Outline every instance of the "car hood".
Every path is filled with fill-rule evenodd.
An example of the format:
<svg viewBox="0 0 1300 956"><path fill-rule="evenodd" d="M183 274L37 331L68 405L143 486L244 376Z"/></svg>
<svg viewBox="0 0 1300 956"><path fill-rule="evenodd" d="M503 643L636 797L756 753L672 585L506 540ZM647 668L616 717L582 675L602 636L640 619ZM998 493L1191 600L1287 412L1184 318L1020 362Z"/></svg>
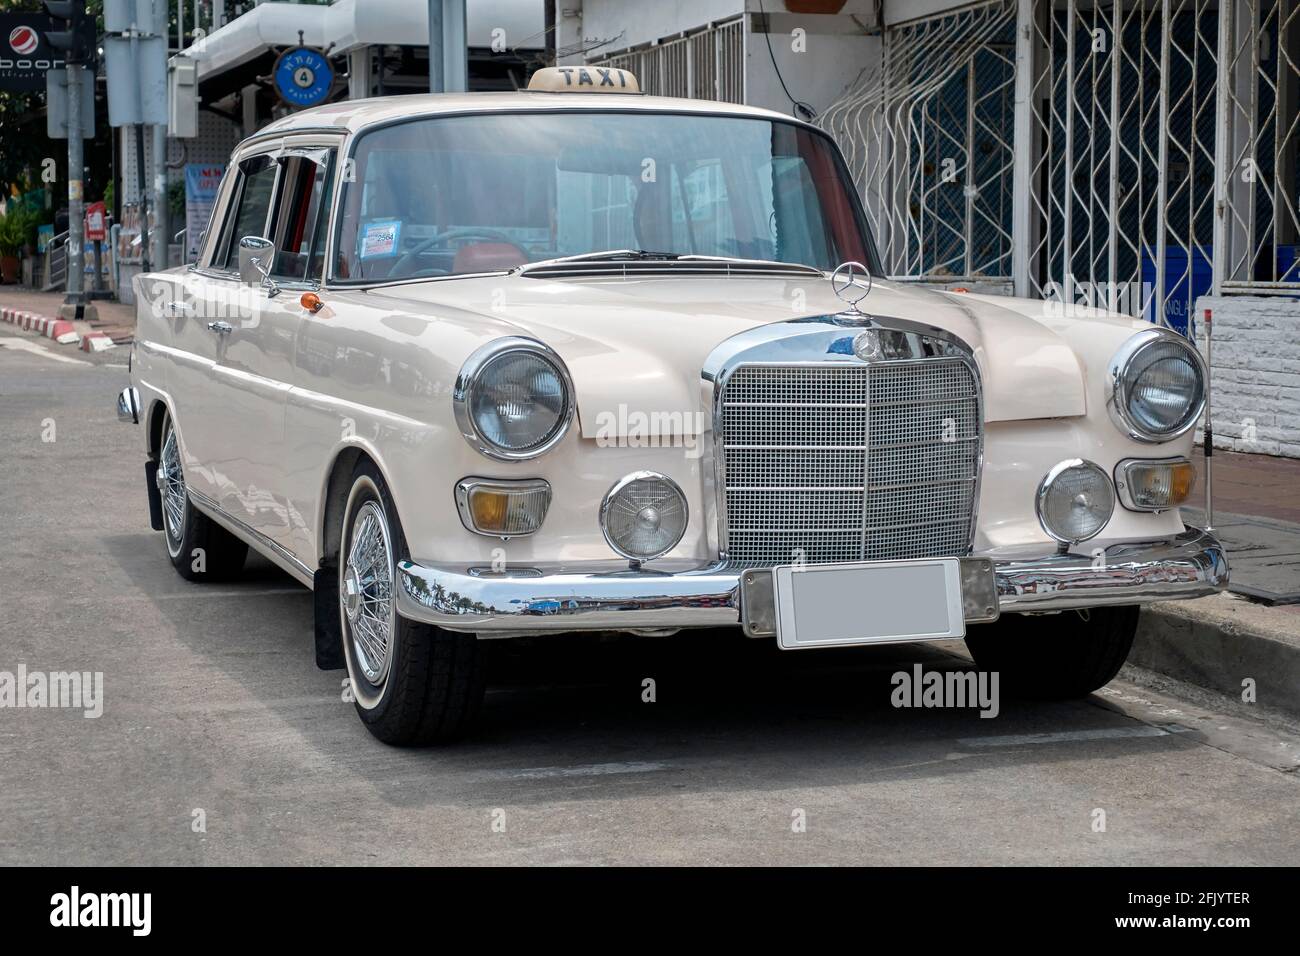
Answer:
<svg viewBox="0 0 1300 956"><path fill-rule="evenodd" d="M369 300L392 298L394 308L462 325L484 341L504 335L531 335L559 352L574 381L583 435L597 437L598 421L625 423L630 412L650 416L635 427L653 435L659 423L675 432L707 429L707 397L699 373L710 353L726 339L760 325L842 312L846 305L833 294L829 281L798 277L699 277L560 279L512 275L465 278L385 287L365 293ZM879 280L860 305L863 311L881 319L895 317L936 326L960 338L972 348L984 382L985 419L991 421L1077 416L1085 413L1085 374L1074 350L1064 337L1035 319L983 299Z"/></svg>

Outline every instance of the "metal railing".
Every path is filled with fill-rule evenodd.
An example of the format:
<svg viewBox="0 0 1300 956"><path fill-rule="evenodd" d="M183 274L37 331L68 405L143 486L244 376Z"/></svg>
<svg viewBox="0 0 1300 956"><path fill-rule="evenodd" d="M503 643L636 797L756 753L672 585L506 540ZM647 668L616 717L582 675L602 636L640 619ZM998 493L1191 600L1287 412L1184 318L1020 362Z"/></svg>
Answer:
<svg viewBox="0 0 1300 956"><path fill-rule="evenodd" d="M744 101L744 27L742 18L724 21L672 39L607 55L592 61L592 65L627 69L638 77L642 91L648 94L740 103Z"/></svg>
<svg viewBox="0 0 1300 956"><path fill-rule="evenodd" d="M67 274L67 253L66 244L69 233L65 230L52 238L47 244L43 255L44 263L42 279L39 284L40 291L47 292L60 290L65 287Z"/></svg>
<svg viewBox="0 0 1300 956"><path fill-rule="evenodd" d="M842 146L874 230L886 272L895 275L953 278L1003 277L1011 274L1012 167L1011 122L1015 73L1014 48L1015 4L1001 0L886 31L880 67L863 73L842 99L826 110L818 121Z"/></svg>

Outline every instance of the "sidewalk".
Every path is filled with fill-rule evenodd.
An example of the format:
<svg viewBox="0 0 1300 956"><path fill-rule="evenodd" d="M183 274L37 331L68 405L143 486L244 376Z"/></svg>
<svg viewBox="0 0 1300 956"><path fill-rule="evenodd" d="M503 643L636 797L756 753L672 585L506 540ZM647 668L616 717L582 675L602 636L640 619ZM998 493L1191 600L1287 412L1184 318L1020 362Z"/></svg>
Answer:
<svg viewBox="0 0 1300 956"><path fill-rule="evenodd" d="M1231 591L1272 604L1300 604L1300 460L1215 450L1213 458L1214 528L1227 549L1232 567ZM1193 502L1197 507L1184 509L1188 523L1204 526L1204 456L1198 447L1192 456L1198 472Z"/></svg>
<svg viewBox="0 0 1300 956"><path fill-rule="evenodd" d="M117 344L126 344L132 341L135 329L135 306L108 300L94 300L99 317L96 322L76 321L72 324L83 337L89 332L98 332L106 334ZM2 285L0 289L0 308L13 309L40 314L51 318L59 316L59 308L65 297L63 292L42 292L16 285Z"/></svg>

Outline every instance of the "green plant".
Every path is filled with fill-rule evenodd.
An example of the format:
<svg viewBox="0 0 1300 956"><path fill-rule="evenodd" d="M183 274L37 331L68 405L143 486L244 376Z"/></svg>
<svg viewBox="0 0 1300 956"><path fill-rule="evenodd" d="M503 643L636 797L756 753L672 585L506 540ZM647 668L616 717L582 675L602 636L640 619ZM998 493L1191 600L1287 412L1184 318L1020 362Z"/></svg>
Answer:
<svg viewBox="0 0 1300 956"><path fill-rule="evenodd" d="M0 255L7 256L15 256L20 253L24 244L24 225L21 212L13 211L0 217Z"/></svg>
<svg viewBox="0 0 1300 956"><path fill-rule="evenodd" d="M179 222L183 220L186 214L186 200L185 183L182 179L171 183L168 188L167 195L170 219L174 222Z"/></svg>

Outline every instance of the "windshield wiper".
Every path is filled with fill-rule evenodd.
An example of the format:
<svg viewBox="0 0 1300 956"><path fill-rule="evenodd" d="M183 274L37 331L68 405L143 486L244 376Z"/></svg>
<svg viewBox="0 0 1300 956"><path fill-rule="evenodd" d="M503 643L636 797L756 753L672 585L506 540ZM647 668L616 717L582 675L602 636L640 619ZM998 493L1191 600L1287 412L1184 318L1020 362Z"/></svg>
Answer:
<svg viewBox="0 0 1300 956"><path fill-rule="evenodd" d="M523 273L533 268L558 264L605 261L670 261L681 258L678 254L634 249L618 249L593 252L554 258L528 263L518 267L517 271Z"/></svg>
<svg viewBox="0 0 1300 956"><path fill-rule="evenodd" d="M540 267L588 262L650 261L690 263L716 263L755 267L769 267L791 272L804 272L810 275L824 275L823 271L813 266L775 260L687 253L678 253L632 249L620 249L586 253L537 261L517 267L516 272L521 275Z"/></svg>

